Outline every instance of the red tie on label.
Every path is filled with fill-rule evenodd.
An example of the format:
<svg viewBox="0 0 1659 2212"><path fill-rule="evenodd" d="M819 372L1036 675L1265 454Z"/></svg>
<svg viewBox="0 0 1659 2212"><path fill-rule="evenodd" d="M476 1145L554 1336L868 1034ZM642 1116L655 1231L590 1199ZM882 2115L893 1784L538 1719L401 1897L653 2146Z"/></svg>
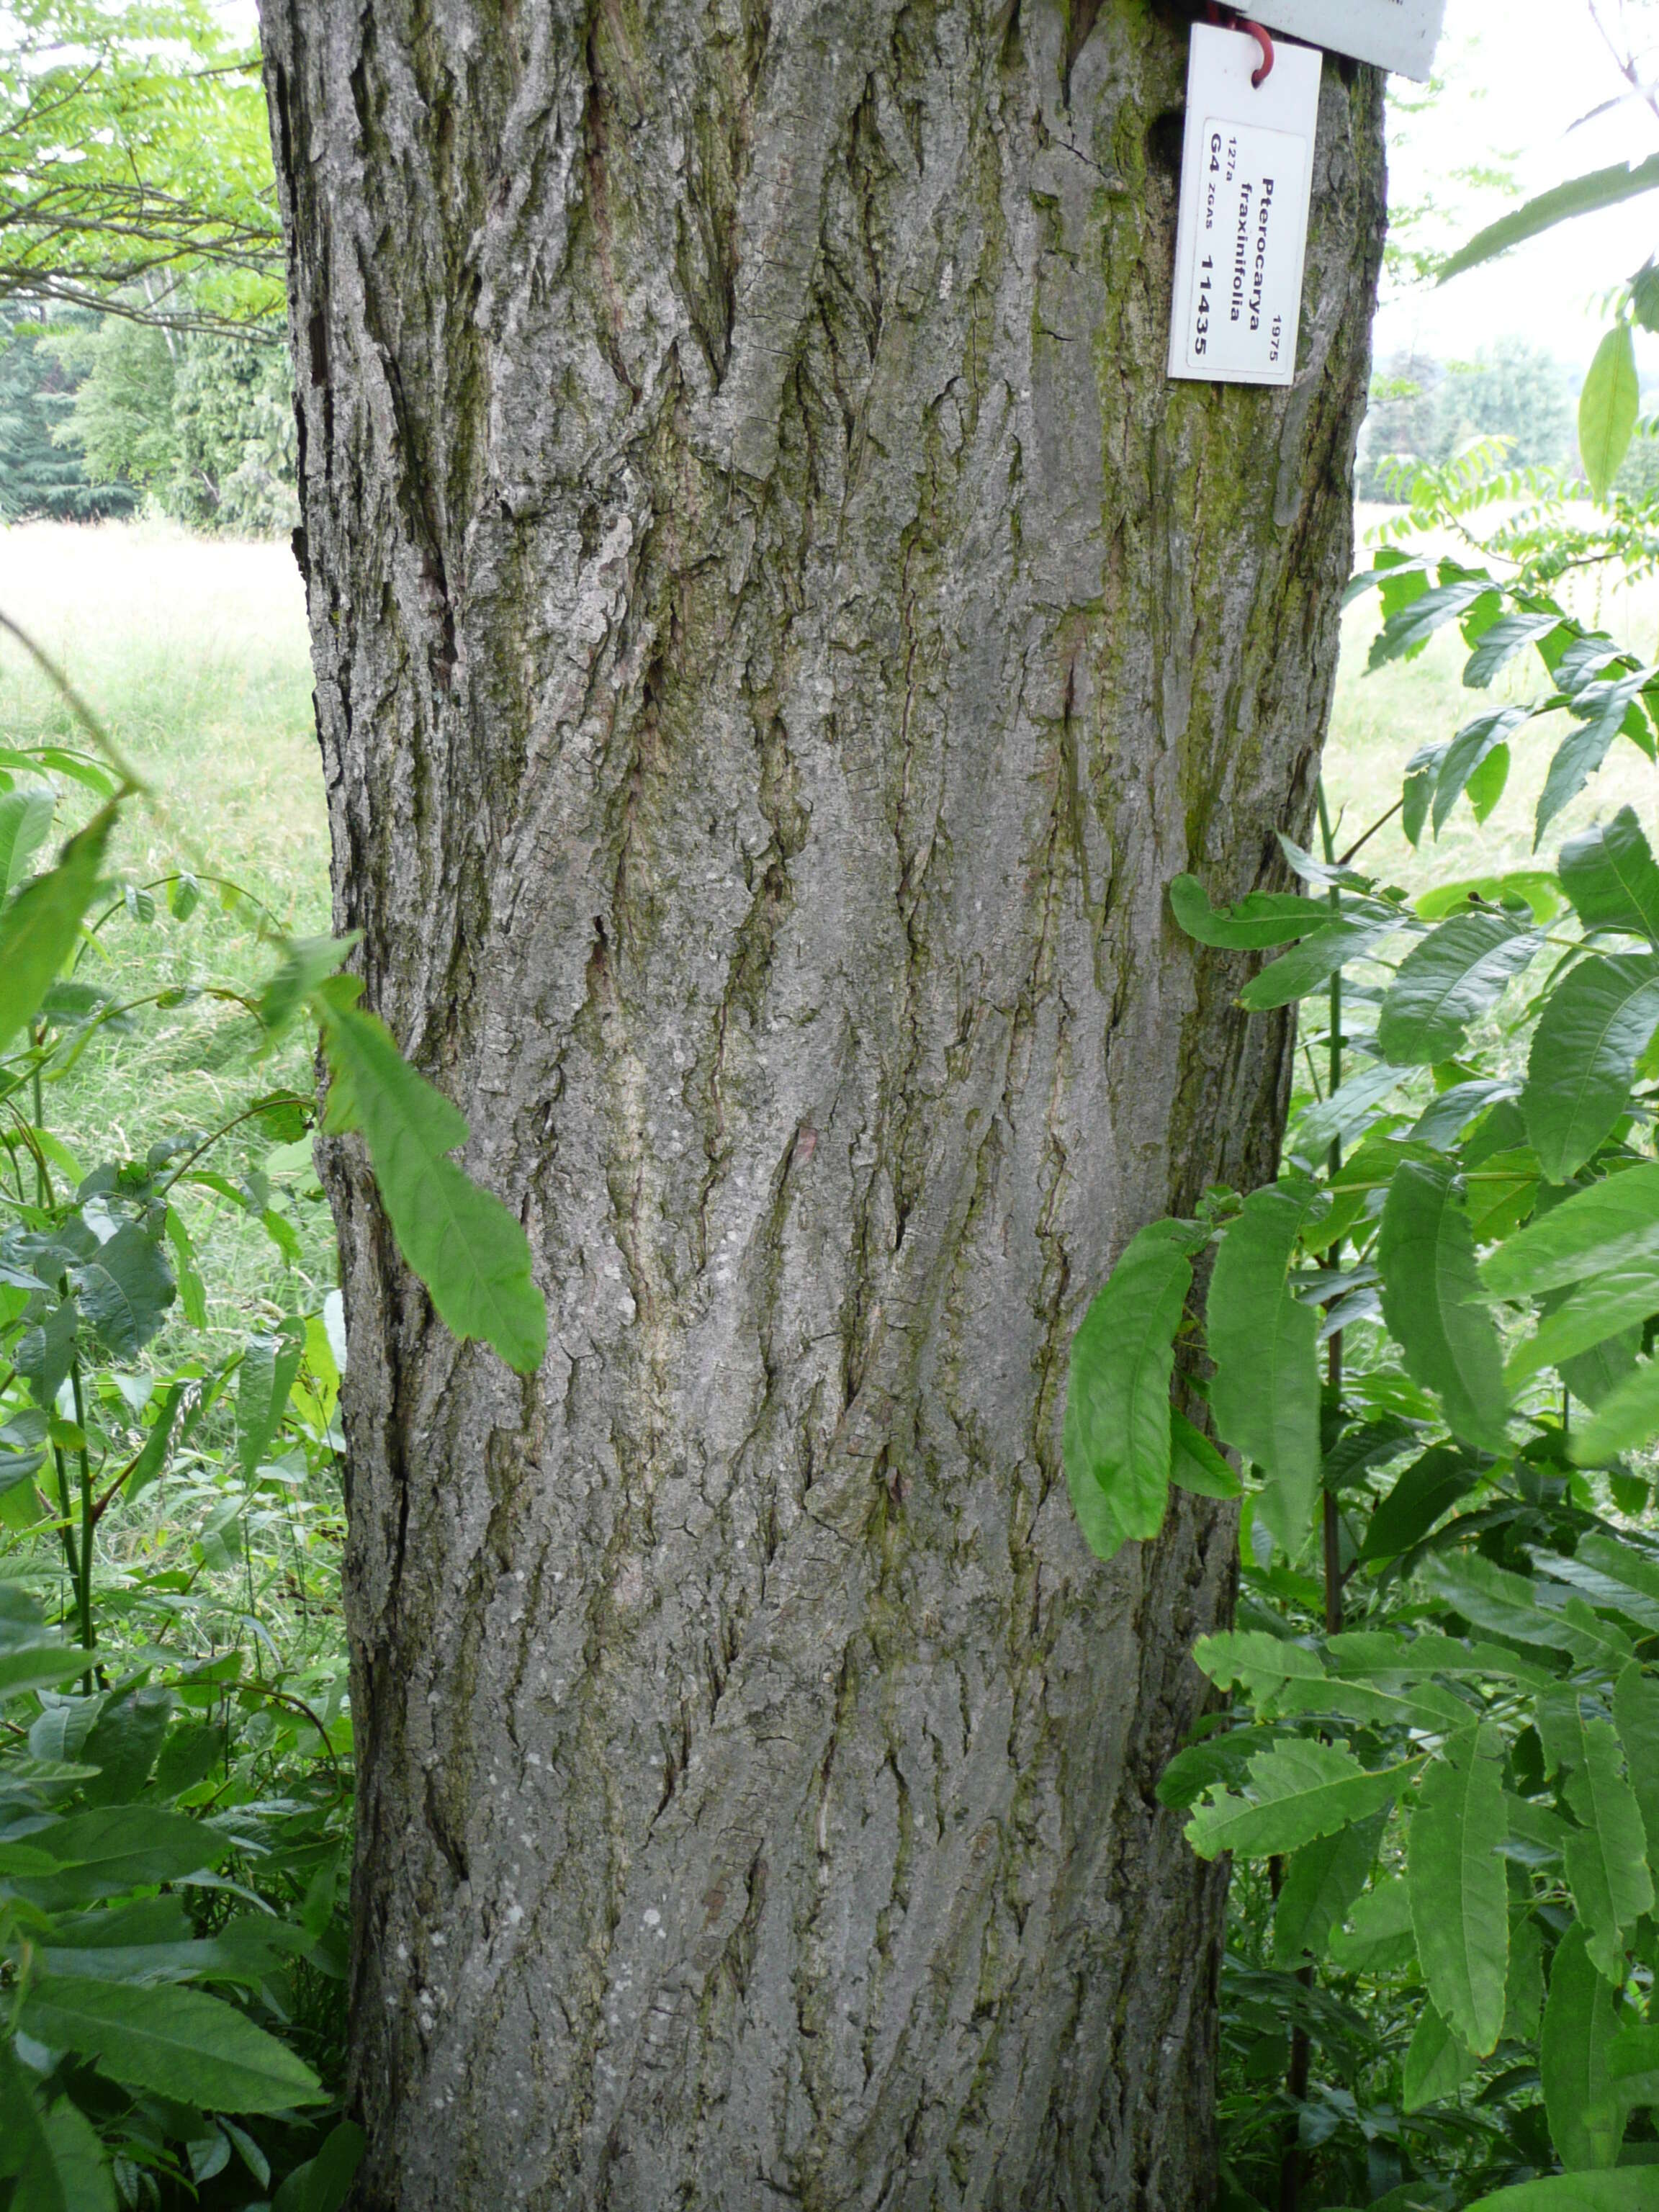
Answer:
<svg viewBox="0 0 1659 2212"><path fill-rule="evenodd" d="M1235 27L1255 38L1261 49L1262 59L1251 78L1252 85L1259 89L1271 74L1274 66L1275 52L1272 36L1261 24L1243 16L1237 10L1218 5L1217 0L1206 0L1208 21L1220 27Z"/></svg>

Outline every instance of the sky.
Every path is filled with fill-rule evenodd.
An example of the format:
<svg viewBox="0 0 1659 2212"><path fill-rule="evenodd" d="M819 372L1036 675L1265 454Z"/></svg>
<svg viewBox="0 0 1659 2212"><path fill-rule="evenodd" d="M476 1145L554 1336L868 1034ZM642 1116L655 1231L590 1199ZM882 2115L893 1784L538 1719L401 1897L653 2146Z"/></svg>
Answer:
<svg viewBox="0 0 1659 2212"><path fill-rule="evenodd" d="M1467 182L1468 171L1507 171L1524 198L1583 172L1659 154L1659 115L1634 97L1586 122L1582 119L1629 89L1585 0L1450 0L1437 70L1441 87L1429 100L1402 79L1392 79L1390 204L1397 211L1430 202L1437 211L1424 224L1424 244L1455 244L1516 203L1500 185ZM1517 334L1583 368L1607 325L1606 295L1659 251L1659 191L1563 227L1492 264L1435 289L1390 287L1376 334L1378 357L1413 346L1442 359L1468 359L1498 335ZM1624 52L1635 53L1645 80L1659 79L1659 0L1597 0L1601 21ZM1659 380L1659 337L1638 336L1644 381Z"/></svg>

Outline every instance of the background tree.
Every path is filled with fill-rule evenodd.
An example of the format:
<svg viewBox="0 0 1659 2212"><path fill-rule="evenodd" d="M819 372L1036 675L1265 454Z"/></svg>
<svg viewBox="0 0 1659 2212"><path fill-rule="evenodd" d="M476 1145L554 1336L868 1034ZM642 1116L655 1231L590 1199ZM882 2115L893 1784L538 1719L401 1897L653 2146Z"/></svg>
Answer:
<svg viewBox="0 0 1659 2212"><path fill-rule="evenodd" d="M1277 868L1272 831L1305 824L1330 691L1382 222L1381 86L1370 72L1327 69L1298 383L1288 392L1170 386L1164 375L1186 37L1180 15L1138 4L652 8L517 15L271 0L264 21L299 363L310 604L341 929L359 929L368 997L471 1121L469 1161L526 1220L552 1322L538 1382L451 1341L400 1267L354 1150L330 1151L349 1317L354 1711L362 1756L354 2047L374 2207L820 2203L1190 2206L1206 2195L1219 1891L1152 1790L1200 1693L1184 1650L1228 1605L1232 1522L1188 1498L1160 1544L1097 1568L1074 1528L1060 1465L1067 1346L1085 1302L1135 1227L1212 1181L1269 1171L1285 1097L1285 1030L1243 1027L1219 970L1168 921L1164 886L1188 865L1241 892Z"/></svg>

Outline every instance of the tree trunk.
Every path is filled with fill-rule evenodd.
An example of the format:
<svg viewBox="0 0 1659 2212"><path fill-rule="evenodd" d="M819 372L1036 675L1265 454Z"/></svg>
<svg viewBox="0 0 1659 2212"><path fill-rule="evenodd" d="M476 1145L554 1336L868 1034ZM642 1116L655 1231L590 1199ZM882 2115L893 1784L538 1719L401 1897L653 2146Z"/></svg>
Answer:
<svg viewBox="0 0 1659 2212"><path fill-rule="evenodd" d="M1098 1566L1074 1528L1058 1449L1071 1334L1129 1233L1213 1180L1270 1174L1286 1080L1286 1030L1234 1012L1238 963L1196 955L1167 916L1164 887L1186 867L1236 894L1274 875L1273 830L1305 823L1331 688L1382 218L1381 88L1374 73L1327 65L1298 382L1287 392L1170 384L1164 375L1188 19L1138 0L265 0L268 80L291 258L309 601L341 931L359 930L368 1000L472 1122L466 1164L522 1214L550 1307L550 1353L532 1382L450 1340L398 1261L355 1146L330 1148L350 1339L348 1604L360 1769L354 2092L372 2144L358 2202L380 2212L1188 2208L1207 2198L1221 1880L1194 1863L1153 1786L1202 1693L1187 1650L1228 1606L1234 1523L1186 1498L1161 1542Z"/></svg>

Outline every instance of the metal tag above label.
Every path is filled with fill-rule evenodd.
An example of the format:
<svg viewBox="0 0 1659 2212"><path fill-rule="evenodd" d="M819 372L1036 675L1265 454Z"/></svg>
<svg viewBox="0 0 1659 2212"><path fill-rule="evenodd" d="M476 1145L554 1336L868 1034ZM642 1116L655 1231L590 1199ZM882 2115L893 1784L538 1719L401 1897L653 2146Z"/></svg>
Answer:
<svg viewBox="0 0 1659 2212"><path fill-rule="evenodd" d="M1429 79L1443 21L1446 0L1261 0L1261 5L1253 2L1248 11L1266 26L1335 52L1376 64L1420 82Z"/></svg>
<svg viewBox="0 0 1659 2212"><path fill-rule="evenodd" d="M1294 378L1322 67L1321 54L1309 48L1281 47L1273 71L1258 88L1251 82L1261 51L1248 34L1196 26L1192 33L1169 367L1172 378L1288 386Z"/></svg>

